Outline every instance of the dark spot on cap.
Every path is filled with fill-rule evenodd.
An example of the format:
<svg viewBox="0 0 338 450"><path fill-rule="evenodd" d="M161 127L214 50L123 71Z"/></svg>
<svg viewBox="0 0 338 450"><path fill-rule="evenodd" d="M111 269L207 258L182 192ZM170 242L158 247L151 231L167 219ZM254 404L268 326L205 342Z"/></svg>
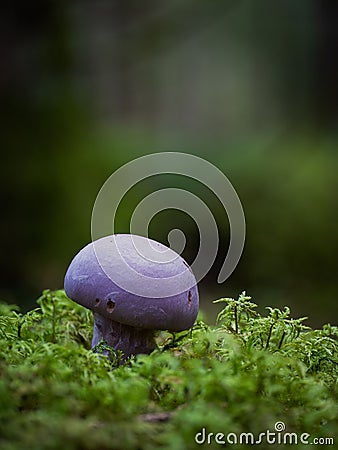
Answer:
<svg viewBox="0 0 338 450"><path fill-rule="evenodd" d="M95 305L93 306L98 307L100 303L100 299L98 298L96 298L95 301Z"/></svg>
<svg viewBox="0 0 338 450"><path fill-rule="evenodd" d="M106 311L111 314L113 311L115 307L115 302L110 299L108 299L107 302L106 307Z"/></svg>
<svg viewBox="0 0 338 450"><path fill-rule="evenodd" d="M192 297L191 291L189 291L188 296L188 307L191 307Z"/></svg>

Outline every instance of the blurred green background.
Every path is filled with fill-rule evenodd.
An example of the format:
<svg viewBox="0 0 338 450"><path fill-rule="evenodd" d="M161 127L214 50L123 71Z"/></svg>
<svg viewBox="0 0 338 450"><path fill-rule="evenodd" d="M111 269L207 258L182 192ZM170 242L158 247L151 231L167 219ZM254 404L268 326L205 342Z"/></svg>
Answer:
<svg viewBox="0 0 338 450"><path fill-rule="evenodd" d="M0 76L2 116L1 231L2 240L0 299L17 303L25 310L31 307L43 288L62 288L64 274L71 259L79 249L90 241L90 217L96 196L104 181L121 165L139 156L162 151L182 151L203 157L221 169L228 177L240 196L247 220L247 240L242 258L234 274L221 286L216 281L227 247L228 227L219 202L201 186L177 176L150 179L134 188L119 210L118 231L128 232L128 223L132 210L143 195L169 185L190 189L209 205L220 225L221 240L219 253L214 267L200 285L203 308L211 321L217 312L212 300L222 296L233 296L245 289L263 309L266 305L290 305L294 315L309 315L312 326L337 320L336 294L338 239L337 231L338 57L338 2L324 0L243 1L128 1L4 2L1 7L2 67ZM165 243L168 231L179 224L187 236L187 246L184 255L191 263L197 253L198 235L191 219L171 210L157 215L150 227L150 236Z"/></svg>

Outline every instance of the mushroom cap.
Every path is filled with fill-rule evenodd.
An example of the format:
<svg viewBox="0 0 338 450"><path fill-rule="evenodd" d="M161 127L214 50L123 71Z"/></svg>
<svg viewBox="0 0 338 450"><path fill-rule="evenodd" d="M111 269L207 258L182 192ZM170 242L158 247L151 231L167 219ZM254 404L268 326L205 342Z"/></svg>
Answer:
<svg viewBox="0 0 338 450"><path fill-rule="evenodd" d="M193 325L198 313L199 298L196 280L190 268L183 258L171 249L160 243L142 236L127 234L117 234L101 238L92 242L83 248L73 259L65 275L64 286L67 296L76 302L109 319L127 325L140 328L176 331L188 329Z"/></svg>

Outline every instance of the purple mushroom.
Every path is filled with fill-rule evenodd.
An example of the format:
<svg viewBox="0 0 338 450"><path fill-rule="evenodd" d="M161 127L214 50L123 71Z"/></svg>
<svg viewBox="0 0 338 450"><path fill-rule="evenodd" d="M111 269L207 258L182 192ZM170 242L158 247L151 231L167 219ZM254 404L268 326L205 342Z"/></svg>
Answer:
<svg viewBox="0 0 338 450"><path fill-rule="evenodd" d="M94 314L93 347L103 339L108 345L123 352L124 358L141 353L149 353L155 348L154 331L158 330L181 331L189 328L194 324L198 311L199 298L196 280L190 268L184 259L171 249L155 241L141 236L126 234L118 234L101 238L87 245L73 259L65 276L64 286L67 296L76 302L92 310Z"/></svg>

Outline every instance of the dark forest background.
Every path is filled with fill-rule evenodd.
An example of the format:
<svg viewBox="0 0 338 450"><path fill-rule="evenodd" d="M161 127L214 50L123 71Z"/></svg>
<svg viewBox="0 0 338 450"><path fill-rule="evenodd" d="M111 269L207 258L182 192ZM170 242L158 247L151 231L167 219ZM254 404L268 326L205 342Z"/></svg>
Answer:
<svg viewBox="0 0 338 450"><path fill-rule="evenodd" d="M227 247L227 226L222 231L224 236L216 263L201 285L202 307L212 319L216 312L211 300L221 296L233 296L246 289L262 308L266 305L290 305L294 315L310 315L313 326L337 320L336 286L338 262L337 206L338 120L338 2L327 0L231 1L128 1L61 1L3 2L0 9L2 143L1 148L1 300L20 304L25 309L32 307L43 288L62 288L64 274L73 255L90 240L90 217L96 196L104 181L121 165L139 156L159 151L181 151L201 156L217 166L227 175L241 198L247 221L247 240L242 258L235 272L223 286L215 281ZM167 234L179 222L188 237L185 256L191 262L196 254L198 237L190 219L172 211L158 214L151 226L150 236L165 243ZM140 195L135 188L122 207L119 216L119 230L126 232L130 215ZM169 184L191 188L177 176L146 183L140 191L149 192ZM223 213L216 199L208 198L201 187L192 184L193 191L209 201L216 217L221 218Z"/></svg>

